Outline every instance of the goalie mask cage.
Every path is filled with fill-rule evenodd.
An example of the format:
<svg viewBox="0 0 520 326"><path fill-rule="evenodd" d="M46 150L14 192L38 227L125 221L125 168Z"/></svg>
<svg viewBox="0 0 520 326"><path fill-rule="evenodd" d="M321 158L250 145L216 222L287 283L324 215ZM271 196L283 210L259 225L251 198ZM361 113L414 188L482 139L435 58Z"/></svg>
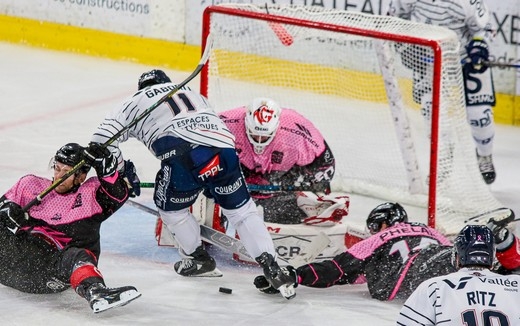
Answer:
<svg viewBox="0 0 520 326"><path fill-rule="evenodd" d="M332 184L333 191L341 191L425 208L428 224L448 234L457 234L466 218L501 206L483 180L478 168L474 145L466 117L460 59L460 45L454 32L437 26L420 24L391 17L328 9L316 6L231 4L206 7L203 19L202 46L211 33L212 47L210 59L201 76L201 91L219 111L246 105L255 97L271 97L283 107L296 109L314 123L322 133L336 157L336 172ZM431 120L422 116L420 95L431 101Z"/></svg>

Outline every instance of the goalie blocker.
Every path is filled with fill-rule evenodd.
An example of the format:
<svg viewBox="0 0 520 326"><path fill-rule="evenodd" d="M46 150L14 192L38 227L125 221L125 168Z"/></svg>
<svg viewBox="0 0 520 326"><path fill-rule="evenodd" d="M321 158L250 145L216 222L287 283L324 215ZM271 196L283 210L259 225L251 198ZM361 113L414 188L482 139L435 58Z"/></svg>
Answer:
<svg viewBox="0 0 520 326"><path fill-rule="evenodd" d="M282 224L265 222L266 226L273 239L280 263L282 263L304 253L304 248L317 237L320 232L324 233L330 238L331 242L327 248L318 256L317 260L330 259L342 252L361 239L361 229L359 238L353 231L354 236L350 234L352 227L345 223L349 205L349 197L343 193L334 193L327 195L320 195L309 192L299 192L297 201L298 205L306 215L301 224ZM194 215L198 218L198 222L219 231L226 233L227 229L227 224L221 213L219 206L213 200L201 195L191 208ZM158 218L155 233L159 246L167 246L178 247L176 240L162 222ZM234 253L233 258L239 261L257 264L251 258ZM261 206L258 211L262 211Z"/></svg>

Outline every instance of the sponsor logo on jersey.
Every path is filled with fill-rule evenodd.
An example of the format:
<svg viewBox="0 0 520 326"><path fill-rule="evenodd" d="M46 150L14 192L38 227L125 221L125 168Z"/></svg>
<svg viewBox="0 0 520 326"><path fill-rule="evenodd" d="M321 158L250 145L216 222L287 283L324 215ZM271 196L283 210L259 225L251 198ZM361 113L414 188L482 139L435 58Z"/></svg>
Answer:
<svg viewBox="0 0 520 326"><path fill-rule="evenodd" d="M198 178L199 178L204 181L205 180L210 177L212 177L216 176L219 172L223 170L220 165L219 155L216 155L206 166L199 171L199 173Z"/></svg>
<svg viewBox="0 0 520 326"><path fill-rule="evenodd" d="M471 125L476 127L483 128L489 126L492 122L492 114L491 109L487 109L483 112L484 114L485 115L481 118L477 120L478 119L471 119L470 122Z"/></svg>
<svg viewBox="0 0 520 326"><path fill-rule="evenodd" d="M180 198L172 198L171 197L170 202L175 203L185 203L190 202L196 199L198 195L198 193L197 193L193 195L188 197Z"/></svg>
<svg viewBox="0 0 520 326"><path fill-rule="evenodd" d="M58 221L62 219L62 218L61 214L57 213L52 217L51 216L51 220Z"/></svg>
<svg viewBox="0 0 520 326"><path fill-rule="evenodd" d="M504 278L489 278L477 272L473 274L481 283L485 283L495 285L501 286L505 288L514 288L518 289L519 285L517 280L511 280L506 277ZM443 282L444 282L453 289L459 290L464 289L469 280L473 278L472 276L465 276L460 278L456 284L452 282L448 279L444 279Z"/></svg>
<svg viewBox="0 0 520 326"><path fill-rule="evenodd" d="M241 178L240 178L232 184L233 185L217 187L214 189L217 194L224 195L228 195L233 193L237 191L243 184L243 182Z"/></svg>
<svg viewBox="0 0 520 326"><path fill-rule="evenodd" d="M468 95L468 105L488 104L495 103L495 97L492 95L494 94L482 94L478 95Z"/></svg>
<svg viewBox="0 0 520 326"><path fill-rule="evenodd" d="M176 150L174 149L168 152L158 156L157 158L160 160L164 160L170 158L174 156L176 156Z"/></svg>
<svg viewBox="0 0 520 326"><path fill-rule="evenodd" d="M181 119L176 121L175 123L177 128L187 128L190 126L198 124L203 123L209 122L209 117L204 115L205 116L198 116Z"/></svg>
<svg viewBox="0 0 520 326"><path fill-rule="evenodd" d="M156 185L155 193L154 198L155 196L155 202L157 206L162 208L164 203L167 201L166 190L168 186L171 174L169 166L164 166L161 172L162 176L158 181Z"/></svg>
<svg viewBox="0 0 520 326"><path fill-rule="evenodd" d="M203 130L219 130L219 125L211 122L210 116L204 115L203 116L199 116L187 118L182 119L175 122L175 127L179 129L194 130L198 129Z"/></svg>
<svg viewBox="0 0 520 326"><path fill-rule="evenodd" d="M483 283L491 284L496 285L503 286L507 288L518 288L519 284L518 285L518 281L514 280L513 281L507 278L494 278L478 277L479 280Z"/></svg>
<svg viewBox="0 0 520 326"><path fill-rule="evenodd" d="M304 133L308 135L310 137L312 137L312 135L310 131L304 126L300 124L296 123L295 124L298 128L299 129Z"/></svg>
<svg viewBox="0 0 520 326"><path fill-rule="evenodd" d="M75 201L72 207L70 208L73 209L79 207L83 206L82 205L82 197L81 193L78 193L78 194L75 199Z"/></svg>
<svg viewBox="0 0 520 326"><path fill-rule="evenodd" d="M281 126L280 129L285 131L291 133L301 136L307 141L315 147L319 147L318 143L314 140L305 132L301 130L294 129ZM308 131L306 128L305 130L308 132Z"/></svg>
<svg viewBox="0 0 520 326"><path fill-rule="evenodd" d="M221 115L220 117L223 119L224 123L229 124L234 124L243 123L243 120L242 119L238 119L226 118L226 117Z"/></svg>
<svg viewBox="0 0 520 326"><path fill-rule="evenodd" d="M472 279L472 277L470 276L467 276L460 278L457 284L455 284L448 279L444 279L443 281L451 288L454 289L459 290L464 288L468 282L468 280Z"/></svg>

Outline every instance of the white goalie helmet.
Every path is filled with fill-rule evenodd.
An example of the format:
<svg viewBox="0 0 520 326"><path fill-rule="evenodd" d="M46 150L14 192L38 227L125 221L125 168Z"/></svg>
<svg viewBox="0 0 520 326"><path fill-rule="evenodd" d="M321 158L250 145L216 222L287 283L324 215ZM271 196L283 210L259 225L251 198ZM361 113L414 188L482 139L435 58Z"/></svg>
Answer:
<svg viewBox="0 0 520 326"><path fill-rule="evenodd" d="M281 109L279 105L274 100L267 98L255 98L247 107L245 122L246 132L248 139L253 146L256 154L262 154L267 146L272 142L279 126L280 121Z"/></svg>

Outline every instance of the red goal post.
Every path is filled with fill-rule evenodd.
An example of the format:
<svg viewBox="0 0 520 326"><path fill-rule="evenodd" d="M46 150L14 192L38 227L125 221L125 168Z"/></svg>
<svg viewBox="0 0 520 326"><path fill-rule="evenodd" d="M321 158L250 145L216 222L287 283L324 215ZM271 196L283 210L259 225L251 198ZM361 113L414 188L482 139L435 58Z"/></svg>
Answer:
<svg viewBox="0 0 520 326"><path fill-rule="evenodd" d="M450 234L456 234L466 218L501 206L484 183L478 169L474 146L466 118L460 59L460 45L455 34L448 29L406 21L397 18L307 6L287 5L223 4L206 8L203 18L202 46L210 33L213 40L211 57L201 75L201 92L221 111L248 104L254 97L271 97L285 107L295 108L316 124L333 150L336 160L336 174L333 181L333 189L425 208L428 224ZM423 119L420 108L426 105L413 95L431 100L431 120Z"/></svg>

